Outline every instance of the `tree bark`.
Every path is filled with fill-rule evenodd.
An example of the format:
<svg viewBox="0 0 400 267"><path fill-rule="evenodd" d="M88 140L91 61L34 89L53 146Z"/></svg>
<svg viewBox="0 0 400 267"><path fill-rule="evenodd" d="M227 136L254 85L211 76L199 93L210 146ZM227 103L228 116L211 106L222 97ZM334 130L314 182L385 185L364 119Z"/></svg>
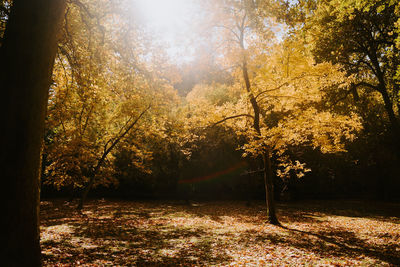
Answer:
<svg viewBox="0 0 400 267"><path fill-rule="evenodd" d="M56 51L57 37L65 7L65 0L20 0L13 2L9 19L0 51L0 57L1 119L1 148L0 157L2 184L2 191L1 195L5 198L2 202L2 221L6 223L3 227L1 256L2 266L41 266L40 247L39 218L39 184L41 153L48 94Z"/></svg>
<svg viewBox="0 0 400 267"><path fill-rule="evenodd" d="M273 181L273 174L271 164L271 157L270 152L267 147L266 150L262 157L264 173L264 181L266 197L267 217L267 221L272 224L276 225L280 225L279 221L276 215L275 202L274 196ZM242 72L246 90L249 96L250 100L253 110L254 114L253 123L253 127L256 131L260 138L261 133L260 128L260 114L261 110L255 97L251 89L251 85L249 77L248 72L246 57L244 56L242 64ZM241 47L244 52L243 38L241 38Z"/></svg>
<svg viewBox="0 0 400 267"><path fill-rule="evenodd" d="M273 177L273 173L271 165L270 154L269 150L267 150L264 155L263 157L264 169L264 182L266 195L267 213L267 221L272 224L276 225L280 225L279 221L276 215L275 201L274 196L274 192Z"/></svg>
<svg viewBox="0 0 400 267"><path fill-rule="evenodd" d="M388 94L385 86L381 86L381 88L379 91L381 94L384 102L384 106L388 115L389 121L390 121L391 129L395 138L399 138L397 137L400 136L400 129L399 122L394 112L393 108L393 104Z"/></svg>
<svg viewBox="0 0 400 267"><path fill-rule="evenodd" d="M387 88L387 84L385 80L385 71L383 71L379 63L377 53L378 53L375 49L374 52L369 54L371 58L372 63L375 68L373 71L376 75L377 79L379 83L377 88L378 90L381 94L384 102L384 106L390 121L391 129L394 136L394 139L399 136L400 132L400 127L399 122L394 112L393 107L393 103L389 96Z"/></svg>

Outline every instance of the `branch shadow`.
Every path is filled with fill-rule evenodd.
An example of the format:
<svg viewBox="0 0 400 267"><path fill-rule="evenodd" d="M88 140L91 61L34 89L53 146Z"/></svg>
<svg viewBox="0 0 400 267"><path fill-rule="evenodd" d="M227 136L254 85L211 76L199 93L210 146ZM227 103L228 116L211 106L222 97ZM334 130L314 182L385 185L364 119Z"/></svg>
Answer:
<svg viewBox="0 0 400 267"><path fill-rule="evenodd" d="M205 202L200 205L190 206L185 206L181 207L182 211L198 217L207 217L214 221L219 223L224 221L224 217L232 217L246 223L258 223L262 224L265 222L266 214L266 207L264 202L260 201L255 202L250 206L248 206L246 201L228 201L223 203L223 209L221 206L221 202L216 203L212 202ZM288 213L286 209L290 206L286 207L280 204L278 205L278 216L282 222L314 223L321 223L316 217L316 213L311 211L297 210L292 209Z"/></svg>
<svg viewBox="0 0 400 267"><path fill-rule="evenodd" d="M397 266L400 264L400 255L398 252L400 249L400 244L372 245L356 236L354 232L349 231L342 228L328 228L323 231L314 232L301 230L284 226L280 227L290 232L290 237L284 237L274 234L259 236L262 239L268 239L271 243L276 244L282 243L297 248L309 250L313 252L318 253L322 256L343 256L350 257L365 256L376 259Z"/></svg>
<svg viewBox="0 0 400 267"><path fill-rule="evenodd" d="M390 222L400 224L400 203L395 203L371 201L351 200L326 200L322 202L312 201L303 201L291 203L279 203L278 208L286 216L292 217L290 215L299 213L308 214L312 216L343 216L357 218L367 218L385 222Z"/></svg>
<svg viewBox="0 0 400 267"><path fill-rule="evenodd" d="M57 247L57 253L43 253L44 262L51 263L71 264L75 259L79 259L81 263L92 265L108 264L126 266L191 266L196 265L200 266L221 265L229 263L232 259L224 250L215 249L218 247L223 247L223 243L213 237L213 233L205 229L195 226L189 227L185 226L172 226L165 223L164 219L157 216L173 213L166 207L144 207L140 205L127 207L120 206L116 211L113 207L104 206L94 211L90 204L85 212L98 212L93 216L85 217L81 215L80 220L59 216L58 211L54 216L47 218L51 221L44 226L61 225L66 225L73 230L72 239L67 236L63 239L46 241L42 242L42 250L46 251ZM105 214L112 215L107 217Z"/></svg>
<svg viewBox="0 0 400 267"><path fill-rule="evenodd" d="M95 265L150 266L193 266L228 265L233 259L226 248L226 239L233 245L239 244L245 247L260 247L268 242L272 251L276 247L287 248L292 247L328 258L334 256L353 259L369 257L394 266L400 265L400 245L398 233L379 233L374 236L380 243L371 243L373 233L365 238L349 228L333 226L323 222L324 216L345 216L385 220L384 214L394 215L389 211L379 211L379 205L376 206L376 213L365 207L364 211L357 203L347 203L324 207L315 203L305 204L282 203L278 204L279 216L284 226L276 228L267 227L268 230L246 230L239 232L229 232L217 233L209 227L184 224L172 224L167 221L171 218L178 219L183 216L198 217L213 221L222 227L224 221L244 222L256 226L265 225L265 208L262 202L250 207L241 202L213 203L205 203L189 206L163 202L103 202L93 201L88 204L82 214L75 213L75 205L60 202L53 205L45 205L42 209L42 227L65 227L65 235L59 234L60 238L42 242L43 256L44 260L51 265L52 263L71 264L77 258L84 264ZM396 216L387 220L395 223ZM304 227L312 227L312 231L304 230ZM391 240L385 245L385 240Z"/></svg>

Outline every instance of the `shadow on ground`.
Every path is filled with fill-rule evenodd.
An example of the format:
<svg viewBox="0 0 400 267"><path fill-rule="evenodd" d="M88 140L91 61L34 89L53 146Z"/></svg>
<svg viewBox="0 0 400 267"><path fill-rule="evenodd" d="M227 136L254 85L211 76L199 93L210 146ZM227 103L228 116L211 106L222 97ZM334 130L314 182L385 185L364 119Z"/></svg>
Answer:
<svg viewBox="0 0 400 267"><path fill-rule="evenodd" d="M323 206L313 203L302 206L298 204L279 204L279 212L283 227L276 227L264 223L265 213L263 203L256 203L249 207L242 202L194 203L187 205L175 202L166 203L156 202L121 202L91 201L81 213L75 212L74 203L56 202L42 202L42 246L44 265L53 265L57 263L79 265L101 265L180 266L200 266L242 264L270 265L275 264L312 264L317 263L363 265L400 265L400 231L397 217L384 212L387 206L380 208L376 206L375 213L368 208L356 210L358 204L351 203Z"/></svg>

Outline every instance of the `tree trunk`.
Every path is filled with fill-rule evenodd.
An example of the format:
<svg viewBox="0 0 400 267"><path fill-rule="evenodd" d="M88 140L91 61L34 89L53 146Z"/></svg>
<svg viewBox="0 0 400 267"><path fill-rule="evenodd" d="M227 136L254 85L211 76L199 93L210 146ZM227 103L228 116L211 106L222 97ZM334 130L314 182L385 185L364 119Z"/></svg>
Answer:
<svg viewBox="0 0 400 267"><path fill-rule="evenodd" d="M276 215L275 202L274 195L273 174L271 164L270 153L268 150L263 157L264 169L264 181L266 194L267 216L267 221L272 224L276 225L280 225L280 224Z"/></svg>
<svg viewBox="0 0 400 267"><path fill-rule="evenodd" d="M267 219L268 222L275 225L280 225L278 220L276 214L273 184L273 175L270 158L270 152L267 147L265 153L262 157L264 168L264 182L266 193ZM242 72L246 90L248 94L254 113L253 126L260 138L261 133L260 128L260 114L261 110L255 97L251 89L251 85L249 77L247 63L245 55L242 64ZM241 38L241 47L244 52L243 38Z"/></svg>
<svg viewBox="0 0 400 267"><path fill-rule="evenodd" d="M13 2L9 19L0 51L0 56L1 118L1 148L0 157L2 184L3 207L2 214L3 227L1 256L2 266L41 266L40 247L39 218L39 184L41 153L44 130L44 125L49 87L51 83L51 76L57 44L57 35L65 7L65 0L21 0Z"/></svg>
<svg viewBox="0 0 400 267"><path fill-rule="evenodd" d="M88 194L93 186L95 181L96 176L99 170L101 165L104 162L106 155L103 154L103 156L98 163L95 168L89 179L89 180L88 184L84 187L81 197L78 204L77 209L79 211L83 209L83 206L86 201Z"/></svg>
<svg viewBox="0 0 400 267"><path fill-rule="evenodd" d="M389 118L390 123L394 137L397 138L400 136L400 129L399 122L394 112L393 108L393 104L388 94L385 86L383 85L379 91L381 94L384 101L384 105Z"/></svg>

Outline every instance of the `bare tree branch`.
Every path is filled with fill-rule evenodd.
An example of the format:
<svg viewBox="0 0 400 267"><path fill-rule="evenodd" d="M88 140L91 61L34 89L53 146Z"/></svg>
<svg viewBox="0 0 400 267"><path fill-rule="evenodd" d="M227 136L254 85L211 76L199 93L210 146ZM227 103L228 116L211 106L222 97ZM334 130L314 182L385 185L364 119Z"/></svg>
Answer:
<svg viewBox="0 0 400 267"><path fill-rule="evenodd" d="M238 39L236 40L234 41L239 41L240 39L239 35L232 29L224 25L215 25L215 27L223 28L228 30Z"/></svg>
<svg viewBox="0 0 400 267"><path fill-rule="evenodd" d="M379 90L378 86L376 86L367 82L363 81L361 82L360 82L356 84L353 85L356 87L362 86L371 88L375 90L379 91Z"/></svg>
<svg viewBox="0 0 400 267"><path fill-rule="evenodd" d="M84 189L80 200L77 209L80 210L83 208L83 204L89 192L95 181L96 176L101 167L105 161L108 155L112 150L120 141L136 124L142 117L151 107L151 103L146 109L145 108L127 128L125 124L123 127L124 128L126 127L125 131L124 131L114 138L112 138L106 143L110 143L111 140L113 140L108 148L105 145L105 149L101 157L98 161L96 166L94 168L91 175L88 183Z"/></svg>
<svg viewBox="0 0 400 267"><path fill-rule="evenodd" d="M260 96L266 93L278 90L283 87L289 85L290 82L301 79L307 77L321 77L321 75L313 74L309 74L311 75L303 75L295 77L274 88L265 90L259 93L255 96L256 99Z"/></svg>
<svg viewBox="0 0 400 267"><path fill-rule="evenodd" d="M295 99L304 100L305 98L293 96L285 95L264 95L266 96L262 96L264 97L259 100L261 100L268 97L275 98L291 98Z"/></svg>
<svg viewBox="0 0 400 267"><path fill-rule="evenodd" d="M227 117L226 117L223 119L214 123L213 125L212 123L212 127L213 127L228 120L237 118L242 117L249 117L253 119L255 118L252 115L248 114L238 114L240 115L235 115Z"/></svg>

